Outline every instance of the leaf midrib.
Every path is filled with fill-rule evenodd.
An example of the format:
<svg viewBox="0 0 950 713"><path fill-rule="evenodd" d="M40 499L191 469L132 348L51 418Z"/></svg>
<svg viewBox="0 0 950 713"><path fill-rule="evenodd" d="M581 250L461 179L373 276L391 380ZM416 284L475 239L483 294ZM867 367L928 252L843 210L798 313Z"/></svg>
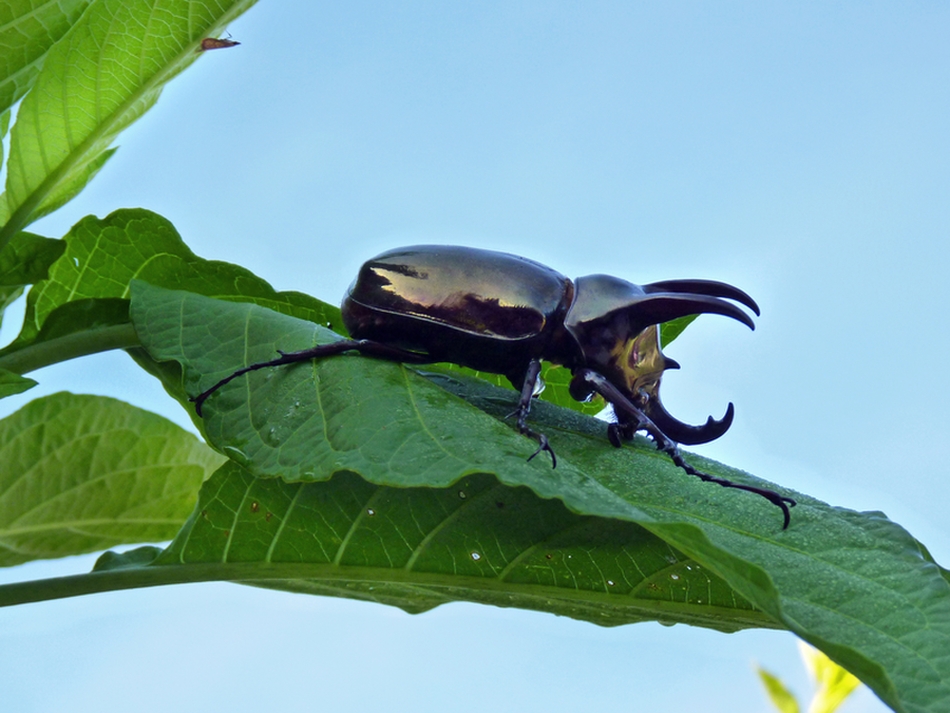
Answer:
<svg viewBox="0 0 950 713"><path fill-rule="evenodd" d="M760 610L740 610L659 599L635 599L626 594L571 589L537 584L513 584L499 581L495 578L417 572L361 566L357 567L306 563L193 563L159 564L106 571L96 571L86 574L0 586L0 606L106 591L202 581L227 581L254 585L296 580L318 582L421 586L436 590L446 589L446 599L459 601L458 591L462 590L521 595L543 601L577 602L586 605L621 605L626 611L639 610L654 620L658 611L691 615L695 618L729 620L771 629L786 628Z"/></svg>

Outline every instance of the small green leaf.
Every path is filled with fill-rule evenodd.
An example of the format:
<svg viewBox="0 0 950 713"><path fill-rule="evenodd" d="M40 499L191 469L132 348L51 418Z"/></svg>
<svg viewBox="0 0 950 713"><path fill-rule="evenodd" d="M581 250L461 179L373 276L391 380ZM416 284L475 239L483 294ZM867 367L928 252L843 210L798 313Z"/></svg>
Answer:
<svg viewBox="0 0 950 713"><path fill-rule="evenodd" d="M660 343L661 347L665 347L678 337L686 328L690 324L699 316L697 315L688 315L660 325Z"/></svg>
<svg viewBox="0 0 950 713"><path fill-rule="evenodd" d="M799 705L792 692L788 690L781 680L764 669L758 667L757 672L762 682L770 699L777 709L782 713L800 713Z"/></svg>
<svg viewBox="0 0 950 713"><path fill-rule="evenodd" d="M33 87L22 102L12 134L5 198L10 217L0 234L0 247L30 222L73 196L106 160L110 145L120 132L146 112L158 98L165 84L199 57L195 51L202 38L215 34L253 4L255 0L137 0L97 0L49 51Z"/></svg>
<svg viewBox="0 0 950 713"><path fill-rule="evenodd" d="M97 560L93 568L93 572L110 571L138 568L152 563L164 550L158 547L147 545L121 553L110 551L103 553Z"/></svg>
<svg viewBox="0 0 950 713"><path fill-rule="evenodd" d="M834 713L860 683L858 679L833 661L825 654L803 642L799 642L800 653L816 685L816 691L807 713Z"/></svg>
<svg viewBox="0 0 950 713"><path fill-rule="evenodd" d="M541 378L545 387L538 396L541 400L593 416L602 413L607 405L603 398L596 395L587 402L578 402L570 394L569 387L573 376L571 371L561 366L545 362L542 367ZM451 364L441 364L430 368L435 371L456 372L482 379L499 387L510 388L511 386L506 377L496 374L482 372ZM661 345L666 346L682 333L685 329L699 315L690 315L660 325Z"/></svg>
<svg viewBox="0 0 950 713"><path fill-rule="evenodd" d="M17 234L0 252L0 322L5 311L22 293L25 285L32 284L46 278L50 266L63 252L65 245L62 241L50 239L23 232Z"/></svg>
<svg viewBox="0 0 950 713"><path fill-rule="evenodd" d="M26 232L20 232L0 252L0 286L20 286L34 284L47 278L50 266L62 255L66 247L63 241L44 237Z"/></svg>
<svg viewBox="0 0 950 713"><path fill-rule="evenodd" d="M545 362L542 365L541 379L545 387L539 395L540 399L556 405L590 415L595 415L604 410L606 403L600 396L585 402L579 402L572 398L569 392L569 387L572 377L570 370L558 365ZM421 372L444 373L450 375L455 373L481 379L501 388L513 388L507 378L501 375L475 370L452 364L438 364L419 368Z"/></svg>
<svg viewBox="0 0 950 713"><path fill-rule="evenodd" d="M37 385L36 381L2 369L0 369L0 398L3 398L24 392Z"/></svg>
<svg viewBox="0 0 950 713"><path fill-rule="evenodd" d="M163 418L109 398L60 393L33 401L16 413L0 421L0 566L9 566L33 560L90 552L125 543L163 541L174 536L193 508L200 484L223 460L186 431Z"/></svg>

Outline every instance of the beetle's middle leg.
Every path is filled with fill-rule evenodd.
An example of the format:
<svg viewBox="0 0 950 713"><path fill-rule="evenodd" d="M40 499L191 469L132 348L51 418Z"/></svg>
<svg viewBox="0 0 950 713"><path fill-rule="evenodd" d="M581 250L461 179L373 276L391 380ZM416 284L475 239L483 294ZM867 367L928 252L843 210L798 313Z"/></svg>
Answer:
<svg viewBox="0 0 950 713"><path fill-rule="evenodd" d="M541 363L539 359L535 358L530 361L525 374L517 409L505 417L517 416L517 425L520 433L537 441L539 445L537 450L528 458L528 462L540 453L545 451L549 453L552 459L552 468L556 467L556 456L546 436L531 429L527 424L527 417L530 411L531 402L534 396L541 370Z"/></svg>

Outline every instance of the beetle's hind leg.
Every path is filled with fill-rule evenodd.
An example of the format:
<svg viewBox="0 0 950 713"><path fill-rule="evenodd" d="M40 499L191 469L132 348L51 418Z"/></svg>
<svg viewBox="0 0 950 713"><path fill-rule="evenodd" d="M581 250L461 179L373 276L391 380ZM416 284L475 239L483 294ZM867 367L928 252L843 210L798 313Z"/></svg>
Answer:
<svg viewBox="0 0 950 713"><path fill-rule="evenodd" d="M539 445L537 449L527 460L531 460L541 452L548 452L552 459L552 468L556 467L556 456L546 436L531 429L527 424L527 417L530 411L531 401L534 396L540 375L541 367L541 361L535 358L530 361L525 374L517 409L505 417L517 416L517 425L520 433L537 441Z"/></svg>
<svg viewBox="0 0 950 713"><path fill-rule="evenodd" d="M601 375L589 369L582 369L575 372L574 380L580 383L571 387L577 391L582 391L586 388L595 391L605 398L614 408L620 422L608 426L608 437L614 446L621 446L623 440L630 440L636 431L645 431L653 440L658 450L667 454L674 464L689 474L699 478L703 481L717 484L723 487L737 489L757 494L781 509L783 514L783 529L787 529L790 522L790 513L789 508L795 506L796 501L771 490L743 484L699 471L684 460L675 442L665 435L649 417L605 378Z"/></svg>
<svg viewBox="0 0 950 713"><path fill-rule="evenodd" d="M279 357L268 361L255 363L240 369L220 380L208 389L189 399L194 402L197 415L201 418L203 405L207 398L229 382L243 375L256 370L341 354L348 351L356 351L361 354L393 361L413 363L431 363L431 359L426 355L413 352L370 340L343 339L338 341L293 352L285 352L278 350Z"/></svg>

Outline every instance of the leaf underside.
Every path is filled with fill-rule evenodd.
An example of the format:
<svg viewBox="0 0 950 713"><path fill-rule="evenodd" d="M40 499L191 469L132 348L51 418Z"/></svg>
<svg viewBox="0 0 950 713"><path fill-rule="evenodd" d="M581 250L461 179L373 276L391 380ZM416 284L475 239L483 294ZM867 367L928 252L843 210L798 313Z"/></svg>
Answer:
<svg viewBox="0 0 950 713"><path fill-rule="evenodd" d="M609 625L654 619L666 623L684 622L728 631L773 624L720 579L634 523L579 515L569 511L561 501L540 499L529 488L504 486L491 474L471 474L449 488L395 488L376 485L351 472L341 471L325 482L294 483L255 477L233 462L221 469L205 486L195 514L172 545L151 564L155 567L220 563L246 566L240 581L259 586L377 601L418 613L447 602L464 600L542 610Z"/></svg>

